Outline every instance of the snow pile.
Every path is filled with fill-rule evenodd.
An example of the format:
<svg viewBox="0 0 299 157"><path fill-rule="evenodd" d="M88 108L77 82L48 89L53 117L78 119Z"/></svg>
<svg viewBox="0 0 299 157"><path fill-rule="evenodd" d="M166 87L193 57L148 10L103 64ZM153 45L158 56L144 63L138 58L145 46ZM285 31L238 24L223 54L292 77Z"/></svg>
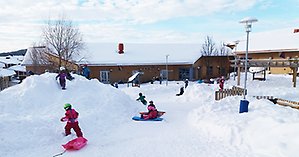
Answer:
<svg viewBox="0 0 299 157"><path fill-rule="evenodd" d="M1 130L0 135L0 157L13 157L52 156L63 151L61 145L76 137L74 133L70 136L66 137L62 135L64 124L58 120L64 115L63 105L70 102L79 113L79 122L85 137L89 140L87 146L79 151L67 151L62 157L80 157L85 156L92 157L105 156L118 157L122 156L139 157L151 157L153 152L156 157L170 156L175 157L196 157L200 156L217 157L221 156L238 157L242 156L255 157L293 157L298 156L296 148L299 144L299 113L297 109L277 105L265 99L257 100L252 96L272 96L298 102L299 89L292 87L292 76L286 75L267 75L266 81L251 80L252 75L248 75L247 87L248 91L249 112L239 114L239 107L242 96L231 96L215 102L214 92L219 89L218 84L210 84L190 82L183 95L177 97L180 87L185 84L181 81L169 81L167 86L164 80L161 85L158 80L152 84L141 84L140 88L136 87L127 87L127 84L120 84L118 89L111 86L99 83L98 80L89 80L75 74L75 80L67 82L67 90L61 90L55 78L56 74L47 73L39 76L31 76L18 85L8 88L0 93L0 126ZM163 116L164 120L160 122L139 122L131 120L132 116L138 115L138 111L146 111L146 106L136 100L139 92L143 93L148 101L153 100L159 111L167 111ZM229 80L225 82L225 88L230 88L235 85L237 81ZM241 75L241 84L245 76Z"/></svg>
<svg viewBox="0 0 299 157"><path fill-rule="evenodd" d="M283 98L288 100L297 101L299 92L297 88L292 88L292 80L291 76L271 75L272 76L265 81L253 81L249 78L249 83L247 100L249 101L249 113L238 114L239 110L240 101L244 98L240 96L232 97L228 97L219 101L212 101L215 92L206 92L206 96L202 97L199 101L199 107L190 112L188 119L190 124L196 127L204 136L212 138L231 145L243 151L251 152L249 156L267 157L274 156L295 156L299 142L299 137L296 132L299 130L299 114L298 110L287 107L276 105L266 99L257 100L252 97L255 96L273 96L276 98ZM230 87L236 83L231 80L226 83L226 86ZM193 91L198 91L198 87L193 86Z"/></svg>
<svg viewBox="0 0 299 157"><path fill-rule="evenodd" d="M88 80L81 76L75 75L75 79L71 81L67 81L67 90L63 91L59 86L57 81L55 80L56 74L51 73L47 73L42 75L34 75L27 78L20 84L7 89L0 93L0 114L1 142L0 146L1 150L1 156L24 156L30 154L33 156L38 156L35 151L38 149L51 149L52 153L61 150L59 143L63 144L71 138L63 138L64 127L65 123L61 123L59 120L65 113L63 106L66 103L71 103L75 109L79 112L79 124L86 138L97 137L110 131L116 126L126 121L130 121L130 118L121 118L124 117L130 117L140 109L137 108L138 104L122 92L109 85L105 85L95 80ZM91 139L89 143L94 143ZM48 155L39 155L43 157ZM13 152L14 154L9 154Z"/></svg>

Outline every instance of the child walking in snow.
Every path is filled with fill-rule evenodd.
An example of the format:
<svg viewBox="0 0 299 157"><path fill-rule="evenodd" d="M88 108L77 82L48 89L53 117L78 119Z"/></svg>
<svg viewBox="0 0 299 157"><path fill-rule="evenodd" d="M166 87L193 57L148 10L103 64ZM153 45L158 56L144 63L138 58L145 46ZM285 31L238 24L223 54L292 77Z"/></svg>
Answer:
<svg viewBox="0 0 299 157"><path fill-rule="evenodd" d="M139 98L135 99L138 101L140 100L144 105L147 105L147 101L145 100L145 96L142 95L142 93L139 93Z"/></svg>
<svg viewBox="0 0 299 157"><path fill-rule="evenodd" d="M66 136L70 134L71 134L71 129L75 129L74 130L76 133L77 137L83 137L83 133L82 133L80 128L78 124L78 120L77 119L79 115L79 113L73 109L72 108L71 104L67 103L66 105L65 103L64 109L66 110L65 117L61 117L63 118L59 119L63 122L67 121L67 123L65 127L65 134Z"/></svg>
<svg viewBox="0 0 299 157"><path fill-rule="evenodd" d="M189 81L187 78L185 81L185 90L187 88Z"/></svg>
<svg viewBox="0 0 299 157"><path fill-rule="evenodd" d="M144 120L151 119L157 118L158 114L158 112L155 105L154 106L153 101L149 101L149 104L147 108L148 110L148 112L141 115L141 118L146 119Z"/></svg>
<svg viewBox="0 0 299 157"><path fill-rule="evenodd" d="M56 81L59 76L59 81L60 85L64 91L66 84L66 79L67 75L64 67L60 67L60 71L58 75L56 77Z"/></svg>
<svg viewBox="0 0 299 157"><path fill-rule="evenodd" d="M223 91L224 87L224 84L225 80L223 76L222 76L220 80L219 79L219 83L220 91Z"/></svg>

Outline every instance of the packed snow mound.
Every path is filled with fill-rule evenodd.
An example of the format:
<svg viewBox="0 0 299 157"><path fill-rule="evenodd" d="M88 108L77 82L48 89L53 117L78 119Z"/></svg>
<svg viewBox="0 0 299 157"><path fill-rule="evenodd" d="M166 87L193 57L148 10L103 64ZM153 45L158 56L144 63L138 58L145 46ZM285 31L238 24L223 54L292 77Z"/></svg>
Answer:
<svg viewBox="0 0 299 157"><path fill-rule="evenodd" d="M59 121L65 112L63 108L64 104L68 103L72 104L73 108L79 112L79 124L84 134L91 136L100 132L104 132L125 122L130 121L130 117L138 112L140 104L132 99L123 92L109 85L103 84L96 79L90 80L78 75L74 75L75 79L71 81L67 80L66 85L67 90L61 90L58 82L55 78L57 74L53 73L47 73L40 75L33 75L24 79L22 83L6 89L0 92L0 107L1 145L0 143L1 153L10 152L15 149L20 150L19 153L26 150L30 150L29 147L33 147L39 146L39 149L44 149L41 147L51 147L44 144L50 142L59 147L64 142L62 136L65 124ZM90 130L93 128L100 128L103 130ZM107 125L102 126L103 122ZM15 154L16 157L21 154ZM29 141L24 139L30 139L30 143ZM121 117L128 117L126 118L119 118Z"/></svg>
<svg viewBox="0 0 299 157"><path fill-rule="evenodd" d="M214 91L208 89L206 85L194 85L189 87L189 97L191 97L192 93L197 93L202 98L198 100L198 107L192 110L188 115L188 122L200 131L203 135L220 141L224 144L228 144L234 147L239 147L242 145L247 144L248 146L242 148L242 152L249 152L250 149L254 149L257 156L269 156L266 154L284 154L287 156L292 156L292 154L296 154L299 137L294 135L294 132L298 130L299 123L298 122L299 114L298 110L289 107L285 107L274 104L266 99L257 100L252 96L273 96L276 98L284 98L289 100L298 101L297 95L299 94L299 90L296 88L292 88L291 76L272 75L265 81L259 81L249 78L248 81L249 82L247 99L249 102L249 112L240 114L239 112L240 102L243 98L242 96L230 96L220 100L221 101L211 101L214 97ZM225 82L225 87L229 88L236 83L231 80ZM218 85L210 85L212 89L216 90ZM205 91L205 96L201 95L201 91Z"/></svg>

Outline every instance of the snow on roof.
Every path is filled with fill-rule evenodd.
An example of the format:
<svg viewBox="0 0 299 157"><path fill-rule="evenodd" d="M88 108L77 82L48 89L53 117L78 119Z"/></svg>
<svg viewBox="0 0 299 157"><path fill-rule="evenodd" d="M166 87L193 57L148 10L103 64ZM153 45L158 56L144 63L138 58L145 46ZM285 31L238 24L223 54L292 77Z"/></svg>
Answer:
<svg viewBox="0 0 299 157"><path fill-rule="evenodd" d="M24 66L19 65L15 65L10 67L7 69L11 70L23 72L26 72L26 67Z"/></svg>
<svg viewBox="0 0 299 157"><path fill-rule="evenodd" d="M12 70L4 69L0 68L0 76L11 76L17 74Z"/></svg>
<svg viewBox="0 0 299 157"><path fill-rule="evenodd" d="M33 64L33 56L39 57L41 56L37 56L43 54L42 52L45 52L46 48L44 47L29 47L27 50L27 51L21 64L22 65L29 65ZM34 56L33 54L34 52Z"/></svg>
<svg viewBox="0 0 299 157"><path fill-rule="evenodd" d="M0 57L0 62L6 64L17 64L21 63L21 62L18 57L12 56L3 56L5 57Z"/></svg>
<svg viewBox="0 0 299 157"><path fill-rule="evenodd" d="M0 63L0 68L6 67L5 66L5 64L4 63Z"/></svg>
<svg viewBox="0 0 299 157"><path fill-rule="evenodd" d="M263 71L267 68L263 67L250 67L249 70L249 72L254 73L258 73Z"/></svg>
<svg viewBox="0 0 299 157"><path fill-rule="evenodd" d="M249 45L248 49L249 53L268 52L277 51L281 52L290 51L299 51L299 33L294 33L294 28L287 28L283 29L269 31L256 33L252 31L249 35ZM237 52L242 52L243 54L246 50L246 36L244 36L240 41L240 42L237 46Z"/></svg>
<svg viewBox="0 0 299 157"><path fill-rule="evenodd" d="M85 60L80 61L85 64L87 60L89 65L141 65L162 64L166 64L166 55L168 55L168 64L193 64L201 55L201 50L202 44L144 44L128 43L124 43L124 53L119 55L118 50L118 43L87 43L86 55Z"/></svg>

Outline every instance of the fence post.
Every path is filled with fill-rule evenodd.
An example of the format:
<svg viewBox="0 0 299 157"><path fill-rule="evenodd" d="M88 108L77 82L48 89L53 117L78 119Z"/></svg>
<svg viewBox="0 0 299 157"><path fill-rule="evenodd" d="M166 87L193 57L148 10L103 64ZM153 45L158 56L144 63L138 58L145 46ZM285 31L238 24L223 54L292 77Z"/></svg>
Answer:
<svg viewBox="0 0 299 157"><path fill-rule="evenodd" d="M3 87L3 77L0 77L0 91L2 91Z"/></svg>
<svg viewBox="0 0 299 157"><path fill-rule="evenodd" d="M215 100L219 100L218 97L218 91L215 91Z"/></svg>

